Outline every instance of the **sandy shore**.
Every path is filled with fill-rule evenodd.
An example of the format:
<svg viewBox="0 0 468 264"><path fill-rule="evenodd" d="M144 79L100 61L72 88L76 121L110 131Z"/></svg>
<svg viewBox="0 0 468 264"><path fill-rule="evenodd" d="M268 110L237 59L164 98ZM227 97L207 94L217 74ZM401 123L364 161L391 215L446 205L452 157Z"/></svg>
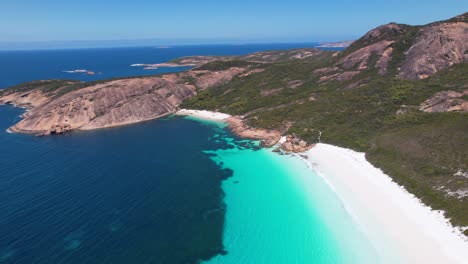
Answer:
<svg viewBox="0 0 468 264"><path fill-rule="evenodd" d="M231 131L242 138L246 138L256 140L261 140L265 146L273 146L280 140L281 134L279 131L268 130L255 128L249 126L245 124L242 117L238 116L233 116L219 112L215 112L203 110L193 110L181 109L174 114L178 115L191 116L196 118L220 122L224 122L228 124Z"/></svg>
<svg viewBox="0 0 468 264"><path fill-rule="evenodd" d="M442 212L435 211L421 203L416 197L394 182L378 168L376 168L365 159L365 154L326 144L317 144L311 149L303 153L293 154L307 163L314 172L323 178L336 193L346 209L360 229L374 247L382 263L467 263L468 257L468 243L459 229L454 228L444 216ZM225 114L216 112L183 109L177 112L178 115L188 115L202 119L229 123L232 129L237 126L242 127L240 137L245 129L249 133L257 135L257 131L253 128L245 128L241 119ZM279 143L285 140L278 138Z"/></svg>
<svg viewBox="0 0 468 264"><path fill-rule="evenodd" d="M191 116L197 118L206 120L222 122L226 122L229 117L231 117L230 115L218 112L215 112L203 110L195 110L181 109L174 114L178 115L187 116Z"/></svg>
<svg viewBox="0 0 468 264"><path fill-rule="evenodd" d="M364 153L360 153L347 149L325 144L317 144L314 148L297 156L302 158L316 173L323 177L337 194L346 209L375 248L383 263L468 263L468 242L464 239L459 230L451 226L441 212L434 211L424 205L415 197L394 182L380 170L376 168L365 159Z"/></svg>

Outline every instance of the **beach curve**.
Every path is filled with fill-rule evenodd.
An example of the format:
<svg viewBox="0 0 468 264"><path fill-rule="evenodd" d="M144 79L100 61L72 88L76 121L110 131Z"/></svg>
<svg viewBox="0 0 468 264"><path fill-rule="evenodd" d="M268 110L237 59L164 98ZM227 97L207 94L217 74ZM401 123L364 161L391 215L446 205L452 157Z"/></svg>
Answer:
<svg viewBox="0 0 468 264"><path fill-rule="evenodd" d="M319 143L309 151L297 156L310 163L313 170L325 178L342 201L346 209L350 211L353 217L376 249L383 262L396 257L392 254L398 254L405 263L465 263L468 258L468 243L458 228L453 227L440 211L433 210L393 181L392 179L366 160L365 153L356 152L352 150L326 144Z"/></svg>

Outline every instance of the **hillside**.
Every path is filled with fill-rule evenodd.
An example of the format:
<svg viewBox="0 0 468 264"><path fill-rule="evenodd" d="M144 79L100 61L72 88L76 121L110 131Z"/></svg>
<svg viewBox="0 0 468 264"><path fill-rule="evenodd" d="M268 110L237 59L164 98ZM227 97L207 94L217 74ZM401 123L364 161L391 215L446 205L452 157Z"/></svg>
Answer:
<svg viewBox="0 0 468 264"><path fill-rule="evenodd" d="M312 62L296 61L269 65L261 72L243 79L235 79L224 85L200 92L182 105L186 108L209 109L243 116L249 125L269 129L277 129L287 134L294 134L311 143L320 141L346 147L365 152L372 163L381 168L395 180L435 209L443 209L455 225L468 226L468 107L468 34L467 13L454 19L423 26L411 26L392 23L370 31L345 50L322 61Z"/></svg>
<svg viewBox="0 0 468 264"><path fill-rule="evenodd" d="M234 57L193 56L171 61L169 65L192 65L193 69L182 73L157 76L120 79L89 83L69 81L41 81L20 85L0 92L0 103L8 103L30 108L23 120L11 128L12 131L40 134L58 133L78 129L92 129L139 122L170 114L180 107L218 111L241 116L246 126L275 131L284 135L293 135L306 141L310 145L319 141L367 152L368 159L433 208L445 210L455 225L468 226L468 63L468 13L454 18L421 26L414 26L392 23L375 28L340 52L306 49L264 52Z"/></svg>

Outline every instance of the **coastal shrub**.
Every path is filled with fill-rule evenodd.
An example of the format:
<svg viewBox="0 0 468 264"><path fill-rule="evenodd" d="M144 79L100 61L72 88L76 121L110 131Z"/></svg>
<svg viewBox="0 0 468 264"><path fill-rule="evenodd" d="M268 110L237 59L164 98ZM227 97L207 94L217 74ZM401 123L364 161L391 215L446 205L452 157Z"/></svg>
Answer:
<svg viewBox="0 0 468 264"><path fill-rule="evenodd" d="M201 66L196 68L196 70L222 71L225 70L235 67L246 67L252 65L258 65L257 63L245 61L243 60L230 60L228 61L215 61L207 63Z"/></svg>

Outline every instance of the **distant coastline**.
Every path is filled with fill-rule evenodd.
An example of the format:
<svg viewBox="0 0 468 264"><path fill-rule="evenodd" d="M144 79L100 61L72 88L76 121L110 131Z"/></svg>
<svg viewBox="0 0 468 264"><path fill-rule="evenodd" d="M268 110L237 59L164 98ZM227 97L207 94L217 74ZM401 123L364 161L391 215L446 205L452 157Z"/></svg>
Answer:
<svg viewBox="0 0 468 264"><path fill-rule="evenodd" d="M354 41L355 40L346 40L348 41L330 42L322 42L316 47L323 48L346 48L351 45Z"/></svg>

